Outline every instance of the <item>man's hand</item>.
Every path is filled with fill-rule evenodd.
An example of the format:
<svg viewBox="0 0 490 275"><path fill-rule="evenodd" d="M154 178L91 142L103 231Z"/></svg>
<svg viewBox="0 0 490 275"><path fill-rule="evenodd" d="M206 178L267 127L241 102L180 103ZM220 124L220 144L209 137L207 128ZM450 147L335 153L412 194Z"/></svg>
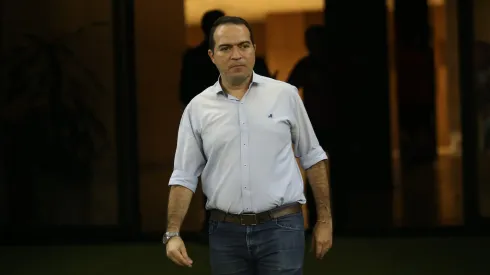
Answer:
<svg viewBox="0 0 490 275"><path fill-rule="evenodd" d="M166 246L167 257L171 260L178 265L183 266L192 267L192 265L193 261L189 258L183 241L180 237L172 237L168 242Z"/></svg>
<svg viewBox="0 0 490 275"><path fill-rule="evenodd" d="M332 246L332 220L330 208L330 193L328 179L328 174L327 172L328 166L326 161L320 161L306 170L307 177L312 189L316 203L318 219L313 232L312 249L318 259L322 259L326 253Z"/></svg>
<svg viewBox="0 0 490 275"><path fill-rule="evenodd" d="M315 226L313 232L312 245L312 249L315 253L317 259L321 260L327 252L332 246L332 222L330 218L329 220L325 221L318 221Z"/></svg>

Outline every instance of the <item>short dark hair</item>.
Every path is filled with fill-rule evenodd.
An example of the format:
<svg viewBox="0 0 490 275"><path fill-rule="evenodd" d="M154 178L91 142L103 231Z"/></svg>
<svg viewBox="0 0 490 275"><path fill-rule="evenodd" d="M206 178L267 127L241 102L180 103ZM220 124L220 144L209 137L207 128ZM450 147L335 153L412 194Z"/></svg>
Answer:
<svg viewBox="0 0 490 275"><path fill-rule="evenodd" d="M230 24L239 25L243 25L248 29L250 33L250 38L253 45L254 43L253 33L250 24L244 19L240 17L232 16L223 16L219 18L214 22L214 23L209 34L209 50L214 51L215 44L214 35L216 28L220 26L221 25Z"/></svg>

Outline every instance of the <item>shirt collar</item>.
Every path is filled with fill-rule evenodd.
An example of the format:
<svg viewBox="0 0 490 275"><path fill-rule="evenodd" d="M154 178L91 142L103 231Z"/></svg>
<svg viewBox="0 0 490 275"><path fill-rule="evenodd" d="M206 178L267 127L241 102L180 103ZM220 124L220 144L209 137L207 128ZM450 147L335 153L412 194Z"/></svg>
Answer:
<svg viewBox="0 0 490 275"><path fill-rule="evenodd" d="M217 94L224 94L223 88L222 87L220 83L221 75L220 77L219 75L218 80L213 86L213 91ZM252 80L250 84L249 88L254 84L258 84L263 82L262 76L259 75L254 72L253 72L252 76Z"/></svg>

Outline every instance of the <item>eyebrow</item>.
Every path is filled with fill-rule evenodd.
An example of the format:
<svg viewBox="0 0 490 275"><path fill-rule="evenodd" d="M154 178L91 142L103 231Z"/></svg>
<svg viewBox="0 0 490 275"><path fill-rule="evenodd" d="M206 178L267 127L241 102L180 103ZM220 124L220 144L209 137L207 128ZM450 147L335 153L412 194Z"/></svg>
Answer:
<svg viewBox="0 0 490 275"><path fill-rule="evenodd" d="M251 44L251 41L247 40L246 41L242 41L238 43L236 43L236 45ZM223 44L218 45L218 47L231 46L235 45L234 44L230 44L227 43Z"/></svg>

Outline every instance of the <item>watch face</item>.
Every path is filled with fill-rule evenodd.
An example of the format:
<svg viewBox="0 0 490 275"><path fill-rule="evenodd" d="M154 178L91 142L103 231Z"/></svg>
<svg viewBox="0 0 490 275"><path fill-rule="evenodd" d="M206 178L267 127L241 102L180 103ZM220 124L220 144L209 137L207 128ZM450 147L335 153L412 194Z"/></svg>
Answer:
<svg viewBox="0 0 490 275"><path fill-rule="evenodd" d="M173 232L166 232L163 239L163 243L166 244L172 237L179 236L179 233Z"/></svg>

